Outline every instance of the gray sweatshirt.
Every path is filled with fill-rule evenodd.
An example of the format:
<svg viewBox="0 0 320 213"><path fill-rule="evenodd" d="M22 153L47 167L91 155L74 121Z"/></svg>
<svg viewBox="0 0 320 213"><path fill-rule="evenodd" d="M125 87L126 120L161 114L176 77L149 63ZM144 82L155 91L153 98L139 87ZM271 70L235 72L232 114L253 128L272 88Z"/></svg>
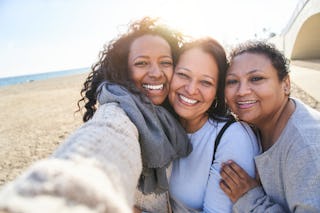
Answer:
<svg viewBox="0 0 320 213"><path fill-rule="evenodd" d="M276 143L268 150L255 158L256 166L261 179L262 187L258 187L251 190L239 199L234 205L233 212L277 213L283 212L320 213L320 113L302 103L300 100L293 99L296 105L296 108Z"/></svg>

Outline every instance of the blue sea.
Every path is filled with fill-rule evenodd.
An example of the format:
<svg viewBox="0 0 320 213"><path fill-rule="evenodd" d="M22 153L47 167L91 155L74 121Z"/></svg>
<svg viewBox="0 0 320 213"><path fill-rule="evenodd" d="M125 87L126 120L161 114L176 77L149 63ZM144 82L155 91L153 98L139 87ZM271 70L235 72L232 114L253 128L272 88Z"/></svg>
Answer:
<svg viewBox="0 0 320 213"><path fill-rule="evenodd" d="M82 68L66 70L50 72L42 73L27 75L10 77L0 78L0 87L3 86L16 84L35 81L41 80L58 77L84 73L88 72L89 74L90 68L88 67L84 68Z"/></svg>

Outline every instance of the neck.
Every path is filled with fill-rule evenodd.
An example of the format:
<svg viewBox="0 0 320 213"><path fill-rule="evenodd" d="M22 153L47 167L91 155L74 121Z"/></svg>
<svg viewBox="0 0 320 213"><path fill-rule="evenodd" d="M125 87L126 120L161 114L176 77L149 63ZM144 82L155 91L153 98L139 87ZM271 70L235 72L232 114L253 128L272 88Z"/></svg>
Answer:
<svg viewBox="0 0 320 213"><path fill-rule="evenodd" d="M270 120L265 122L262 126L258 127L260 129L262 137L262 144L263 152L267 150L277 141L286 125L292 113L294 112L295 106L292 100L290 99L289 98L286 102Z"/></svg>
<svg viewBox="0 0 320 213"><path fill-rule="evenodd" d="M191 120L180 118L180 122L184 129L185 129L187 133L193 133L200 129L206 122L208 119L208 115L206 114L203 115L194 119L189 119Z"/></svg>

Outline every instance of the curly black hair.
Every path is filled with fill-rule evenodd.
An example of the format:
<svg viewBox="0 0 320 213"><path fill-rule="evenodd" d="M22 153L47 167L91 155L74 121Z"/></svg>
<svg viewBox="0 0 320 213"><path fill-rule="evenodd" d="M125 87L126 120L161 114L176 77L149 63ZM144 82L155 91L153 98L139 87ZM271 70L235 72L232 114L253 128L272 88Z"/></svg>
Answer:
<svg viewBox="0 0 320 213"><path fill-rule="evenodd" d="M230 63L232 63L232 59L237 56L246 53L254 53L261 54L269 58L272 65L277 71L278 77L281 82L289 73L291 71L289 70L290 60L286 58L284 54L279 51L275 46L274 44L263 41L248 41L241 44L240 44L231 51L229 55L229 59Z"/></svg>
<svg viewBox="0 0 320 213"><path fill-rule="evenodd" d="M106 44L100 53L98 62L93 65L89 74L84 83L80 93L82 98L78 102L78 111L80 111L82 101L84 104L85 112L83 116L83 121L85 122L91 119L96 110L97 98L98 93L97 89L101 83L105 80L121 85L128 89L131 92L137 92L135 87L130 77L130 71L128 67L128 56L132 42L137 38L147 34L156 35L161 37L168 42L171 48L172 55L174 66L176 62L178 51L184 40L183 34L170 28L164 24L160 23L160 19L158 18L145 17L140 20L132 22L129 26L127 32L120 35ZM165 101L165 105L169 102Z"/></svg>

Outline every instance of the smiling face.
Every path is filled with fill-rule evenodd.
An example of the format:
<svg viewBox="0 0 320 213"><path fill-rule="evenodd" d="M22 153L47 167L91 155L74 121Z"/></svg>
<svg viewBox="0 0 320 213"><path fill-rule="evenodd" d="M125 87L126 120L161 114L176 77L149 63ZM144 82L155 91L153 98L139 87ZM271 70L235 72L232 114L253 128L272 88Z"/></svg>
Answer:
<svg viewBox="0 0 320 213"><path fill-rule="evenodd" d="M168 95L169 89L169 84L172 77L173 71L173 61L170 47L167 41L159 36L149 35L144 35L139 37L132 42L128 58L128 63L130 71L132 75L132 79L139 90L146 94L154 104L158 105L162 103Z"/></svg>
<svg viewBox="0 0 320 213"><path fill-rule="evenodd" d="M244 53L243 54L236 56L232 59L231 64L227 73L226 82L225 95L227 102L231 109L240 119L259 127L273 118L284 103L286 103L288 98L288 92L290 88L290 83L289 78L284 78L284 80L280 81L276 70L272 65L270 59L262 54Z"/></svg>
<svg viewBox="0 0 320 213"><path fill-rule="evenodd" d="M180 117L182 121L195 124L203 124L203 118L207 118L204 121L208 120L206 112L208 110L215 98L218 80L218 67L215 61L211 55L196 47L185 51L180 57L172 79L169 96L169 100L175 111Z"/></svg>

